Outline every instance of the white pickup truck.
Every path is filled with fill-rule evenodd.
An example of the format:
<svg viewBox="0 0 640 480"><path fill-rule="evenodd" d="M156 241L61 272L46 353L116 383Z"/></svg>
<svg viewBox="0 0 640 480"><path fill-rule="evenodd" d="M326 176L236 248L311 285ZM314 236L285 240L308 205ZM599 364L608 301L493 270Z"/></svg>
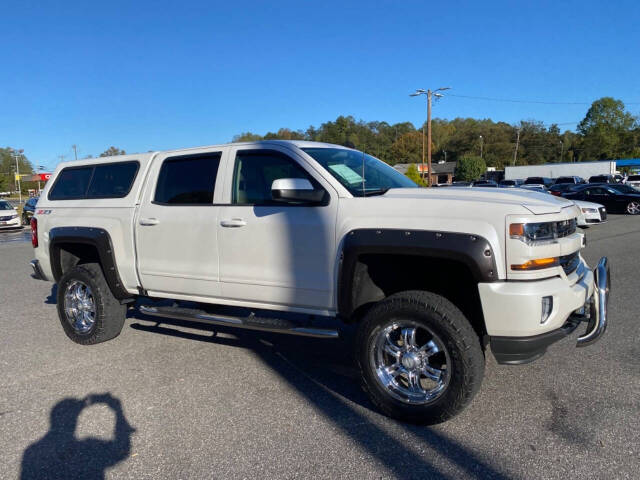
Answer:
<svg viewBox="0 0 640 480"><path fill-rule="evenodd" d="M540 193L505 189L422 189L383 162L361 152L336 145L299 141L260 141L60 163L42 195L31 223L35 260L31 261L35 277L58 283L57 308L63 329L74 342L89 345L112 339L121 332L128 307L148 315L329 339L337 338L339 322L355 324L356 338L352 339L364 386L374 404L386 415L422 424L445 421L466 407L480 387L488 347L499 363L518 364L538 359L552 343L572 333L583 320L588 325L576 345L586 346L598 339L606 329L609 274L606 257L591 271L579 254L585 239L576 229L577 206L567 200Z"/></svg>

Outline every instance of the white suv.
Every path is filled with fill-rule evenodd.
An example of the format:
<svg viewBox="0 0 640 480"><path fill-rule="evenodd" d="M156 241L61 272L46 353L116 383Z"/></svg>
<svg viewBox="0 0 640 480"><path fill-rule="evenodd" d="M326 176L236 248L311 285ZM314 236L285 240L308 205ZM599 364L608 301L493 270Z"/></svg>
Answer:
<svg viewBox="0 0 640 480"><path fill-rule="evenodd" d="M592 273L579 254L585 239L576 229L577 207L568 200L518 189L422 189L388 165L362 152L340 146L300 141L260 141L60 163L39 200L32 224L35 259L32 263L36 277L58 282L58 312L63 329L73 341L88 345L110 340L120 334L129 306L149 315L331 339L337 337L336 321L358 325L354 347L366 391L382 412L394 417L428 424L446 420L464 408L481 386L487 345L499 363L519 364L541 357L550 344L572 333L582 321L589 322L585 334L578 338L578 346L591 344L603 333L607 322L608 268L604 257Z"/></svg>

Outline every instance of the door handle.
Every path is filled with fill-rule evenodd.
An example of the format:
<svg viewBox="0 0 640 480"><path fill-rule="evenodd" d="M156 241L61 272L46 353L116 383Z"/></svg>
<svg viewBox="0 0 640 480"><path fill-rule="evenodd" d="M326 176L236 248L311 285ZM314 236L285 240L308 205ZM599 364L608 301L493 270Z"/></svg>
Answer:
<svg viewBox="0 0 640 480"><path fill-rule="evenodd" d="M139 224L143 226L152 226L156 225L160 223L158 219L154 218L142 218L139 220Z"/></svg>
<svg viewBox="0 0 640 480"><path fill-rule="evenodd" d="M235 219L227 220L223 220L219 223L222 227L231 228L237 228L242 227L246 225L246 221L242 219L238 218L233 218Z"/></svg>

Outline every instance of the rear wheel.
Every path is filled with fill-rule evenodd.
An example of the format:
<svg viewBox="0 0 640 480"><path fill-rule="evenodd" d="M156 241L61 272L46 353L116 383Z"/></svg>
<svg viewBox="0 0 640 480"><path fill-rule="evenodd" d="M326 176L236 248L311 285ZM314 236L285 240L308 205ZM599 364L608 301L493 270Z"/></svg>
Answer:
<svg viewBox="0 0 640 480"><path fill-rule="evenodd" d="M57 306L59 317L63 328L68 337L76 343L87 345L100 343L111 339L119 335L124 323L127 305L122 305L113 295L109 287L99 264L95 263L89 263L74 267L64 274L58 283Z"/></svg>
<svg viewBox="0 0 640 480"><path fill-rule="evenodd" d="M634 201L632 201L627 204L626 210L627 212L628 213L632 215L636 215L640 213L640 202Z"/></svg>
<svg viewBox="0 0 640 480"><path fill-rule="evenodd" d="M468 405L480 387L484 371L484 357L477 334L459 309L443 297L429 292L408 291L396 294L381 301L368 312L359 328L357 342L357 358L361 371L365 390L373 402L382 412L391 417L416 423L431 424L443 422L456 415Z"/></svg>

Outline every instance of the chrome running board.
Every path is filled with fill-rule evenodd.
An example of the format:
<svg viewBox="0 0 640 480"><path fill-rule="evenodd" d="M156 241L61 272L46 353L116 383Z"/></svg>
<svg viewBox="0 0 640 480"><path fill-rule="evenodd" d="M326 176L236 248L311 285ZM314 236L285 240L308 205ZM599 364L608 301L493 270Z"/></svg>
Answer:
<svg viewBox="0 0 640 480"><path fill-rule="evenodd" d="M323 329L308 327L286 320L274 318L259 317L252 314L245 317L240 317L209 313L199 309L178 307L139 305L139 311L146 315L194 322L212 325L225 326L276 333L328 339L338 338L338 331L333 329Z"/></svg>

